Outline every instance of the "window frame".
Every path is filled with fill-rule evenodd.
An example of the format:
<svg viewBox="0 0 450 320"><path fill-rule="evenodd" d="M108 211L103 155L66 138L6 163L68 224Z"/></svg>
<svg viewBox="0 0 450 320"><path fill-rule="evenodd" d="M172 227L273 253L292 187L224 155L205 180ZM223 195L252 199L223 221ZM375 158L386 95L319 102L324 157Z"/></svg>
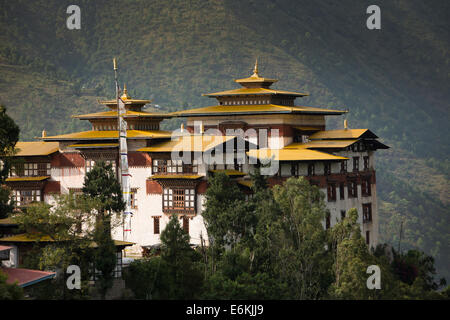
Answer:
<svg viewBox="0 0 450 320"><path fill-rule="evenodd" d="M153 218L153 234L158 234L159 236L160 232L160 220L161 216L155 216L151 217Z"/></svg>
<svg viewBox="0 0 450 320"><path fill-rule="evenodd" d="M350 181L349 181L347 185L348 185L348 198L358 198L358 190L357 185L358 187L357 181L353 180L352 180Z"/></svg>
<svg viewBox="0 0 450 320"><path fill-rule="evenodd" d="M330 202L335 202L337 198L336 185L335 183L329 183L327 186L327 201Z"/></svg>
<svg viewBox="0 0 450 320"><path fill-rule="evenodd" d="M372 203L364 203L366 204L362 204L363 218L363 223L373 222L372 221Z"/></svg>
<svg viewBox="0 0 450 320"><path fill-rule="evenodd" d="M167 213L180 212L196 212L196 205L197 195L194 187L168 187L163 189L162 204L163 212Z"/></svg>
<svg viewBox="0 0 450 320"><path fill-rule="evenodd" d="M361 157L357 156L359 157L353 157L353 172L359 172L359 158Z"/></svg>

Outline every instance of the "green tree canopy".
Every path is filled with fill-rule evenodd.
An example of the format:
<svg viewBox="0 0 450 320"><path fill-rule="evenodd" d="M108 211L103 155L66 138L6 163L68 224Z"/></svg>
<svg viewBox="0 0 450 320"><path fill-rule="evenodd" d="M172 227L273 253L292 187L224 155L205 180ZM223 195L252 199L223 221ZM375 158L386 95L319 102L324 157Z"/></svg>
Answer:
<svg viewBox="0 0 450 320"><path fill-rule="evenodd" d="M7 178L11 165L12 158L11 157L15 152L15 146L19 139L19 128L12 118L6 113L6 108L0 105L0 219L6 217L8 213L12 212L13 206L10 202L10 189L4 186L5 179Z"/></svg>

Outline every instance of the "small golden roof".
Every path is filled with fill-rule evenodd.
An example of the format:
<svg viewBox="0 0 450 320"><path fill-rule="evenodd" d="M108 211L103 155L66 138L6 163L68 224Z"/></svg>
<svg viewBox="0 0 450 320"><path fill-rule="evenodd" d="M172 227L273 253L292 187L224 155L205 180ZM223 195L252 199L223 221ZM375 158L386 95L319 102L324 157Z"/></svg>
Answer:
<svg viewBox="0 0 450 320"><path fill-rule="evenodd" d="M124 86L123 93L121 97L122 100L127 100L132 98L128 95L126 85L125 83Z"/></svg>
<svg viewBox="0 0 450 320"><path fill-rule="evenodd" d="M254 69L254 73L253 73L252 77L255 76L253 77L258 77L258 61L256 58Z"/></svg>
<svg viewBox="0 0 450 320"><path fill-rule="evenodd" d="M258 60L256 59L253 71L253 73L250 77L236 80L234 81L245 87L268 87L273 84L273 83L279 81L276 79L272 79L261 77L259 75L258 64Z"/></svg>
<svg viewBox="0 0 450 320"><path fill-rule="evenodd" d="M51 142L35 141L32 142L17 142L16 146L17 152L14 156L46 156L59 151L59 142ZM43 137L44 138L47 136Z"/></svg>

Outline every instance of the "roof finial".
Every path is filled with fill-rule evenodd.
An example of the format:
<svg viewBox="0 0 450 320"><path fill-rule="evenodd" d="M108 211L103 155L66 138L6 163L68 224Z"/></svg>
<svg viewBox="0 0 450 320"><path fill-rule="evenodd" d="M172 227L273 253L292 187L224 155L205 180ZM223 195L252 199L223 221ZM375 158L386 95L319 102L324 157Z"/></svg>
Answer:
<svg viewBox="0 0 450 320"><path fill-rule="evenodd" d="M347 130L348 128L348 124L347 119L344 119L344 129Z"/></svg>
<svg viewBox="0 0 450 320"><path fill-rule="evenodd" d="M45 138L46 136L46 131L47 130L43 129L42 134L42 138Z"/></svg>
<svg viewBox="0 0 450 320"><path fill-rule="evenodd" d="M252 76L258 76L258 61L256 57L256 59L254 68L254 72Z"/></svg>
<svg viewBox="0 0 450 320"><path fill-rule="evenodd" d="M127 92L126 84L124 84L123 94L122 94L121 98L124 99L130 99L130 97Z"/></svg>

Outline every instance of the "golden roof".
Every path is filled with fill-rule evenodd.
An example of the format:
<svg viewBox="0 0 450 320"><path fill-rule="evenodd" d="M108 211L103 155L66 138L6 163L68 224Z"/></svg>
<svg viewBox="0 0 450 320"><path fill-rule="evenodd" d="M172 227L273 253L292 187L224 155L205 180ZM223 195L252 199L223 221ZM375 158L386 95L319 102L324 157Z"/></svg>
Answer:
<svg viewBox="0 0 450 320"><path fill-rule="evenodd" d="M117 118L118 116L118 112L114 110L110 110L112 111L108 111L86 114L71 116L74 118L86 119L105 118ZM125 118L135 118L146 117L163 118L168 117L167 114L161 113L151 113L147 112L137 111L126 110L126 112L124 115Z"/></svg>
<svg viewBox="0 0 450 320"><path fill-rule="evenodd" d="M172 140L162 142L151 146L138 149L137 151L146 152L170 152L175 151L198 152L204 152L235 138L235 136L192 135L186 135L177 137Z"/></svg>
<svg viewBox="0 0 450 320"><path fill-rule="evenodd" d="M17 142L16 147L19 151L14 156L45 156L53 153L59 151L59 142L49 142L37 141L35 142Z"/></svg>
<svg viewBox="0 0 450 320"><path fill-rule="evenodd" d="M247 152L247 156L259 159L268 159L273 158L274 161L311 161L330 160L334 161L347 160L349 159L347 158L326 153L313 150L305 149L258 149L256 150L254 149Z"/></svg>
<svg viewBox="0 0 450 320"><path fill-rule="evenodd" d="M319 127L314 127L300 126L296 126L293 128L298 130L305 131L319 131L322 129Z"/></svg>
<svg viewBox="0 0 450 320"><path fill-rule="evenodd" d="M142 106L146 104L151 102L151 100L146 100L132 99L128 94L127 89L125 84L124 86L123 93L121 97L120 97L123 102L124 102L125 106L131 106L133 105L138 106ZM117 108L117 101L116 99L113 99L109 100L103 100L97 101L101 104L106 105L109 107L113 107Z"/></svg>
<svg viewBox="0 0 450 320"><path fill-rule="evenodd" d="M227 169L220 169L216 170L208 170L211 172L216 173L221 172L227 175L228 176L243 176L248 175L245 173L237 170Z"/></svg>
<svg viewBox="0 0 450 320"><path fill-rule="evenodd" d="M131 99L132 98L128 95L127 91L126 84L124 84L124 87L122 96L120 98L123 100Z"/></svg>
<svg viewBox="0 0 450 320"><path fill-rule="evenodd" d="M267 83L267 85L269 85L273 83L279 81L276 79L272 79L264 78L259 76L258 63L257 58L255 64L254 68L253 73L250 77L242 79L238 79L234 81L238 83L239 83L245 86L245 85L249 84L258 83Z"/></svg>
<svg viewBox="0 0 450 320"><path fill-rule="evenodd" d="M53 242L57 241L49 236L36 233L22 233L24 234L19 234L7 237L1 238L0 239L1 242ZM134 244L135 243L125 241L117 240L113 240L115 246L130 246ZM93 240L90 245L92 247L97 247L97 245ZM63 239L58 240L63 242Z"/></svg>
<svg viewBox="0 0 450 320"><path fill-rule="evenodd" d="M308 149L325 148L345 148L349 146L358 141L357 139L352 139L350 140L315 140L305 143L293 143L288 145L283 148L286 149L300 149L304 148Z"/></svg>
<svg viewBox="0 0 450 320"><path fill-rule="evenodd" d="M119 146L119 144L117 143L95 143L93 144L76 144L70 145L67 147L78 148L114 148Z"/></svg>
<svg viewBox="0 0 450 320"><path fill-rule="evenodd" d="M241 88L213 93L203 94L203 96L215 97L220 96L227 96L248 95L286 95L302 97L309 95L306 93L300 93L273 89L257 87L255 88Z"/></svg>
<svg viewBox="0 0 450 320"><path fill-rule="evenodd" d="M44 242L54 242L55 240L50 237L51 236L32 233L23 233L25 234L20 234L2 238L0 238L1 243L2 242L37 242L35 241Z"/></svg>
<svg viewBox="0 0 450 320"><path fill-rule="evenodd" d="M17 225L17 223L15 223L10 217L6 217L8 218L0 219L0 225L7 226L13 225Z"/></svg>
<svg viewBox="0 0 450 320"><path fill-rule="evenodd" d="M154 175L148 178L151 179L183 179L196 180L201 178L204 176L198 175L194 175L176 174L168 174L164 175Z"/></svg>
<svg viewBox="0 0 450 320"><path fill-rule="evenodd" d="M5 180L7 182L15 182L32 181L42 181L50 178L50 176L31 176L29 177L10 177Z"/></svg>
<svg viewBox="0 0 450 320"><path fill-rule="evenodd" d="M253 182L250 180L238 180L237 183L246 187L251 188L253 186Z"/></svg>
<svg viewBox="0 0 450 320"><path fill-rule="evenodd" d="M341 130L330 130L320 131L315 133L308 137L312 140L317 139L357 139L364 135L366 135L371 138L376 138L378 137L374 134L368 129L345 129Z"/></svg>
<svg viewBox="0 0 450 320"><path fill-rule="evenodd" d="M54 136L49 136L42 138L45 140L100 140L104 139L106 140L115 139L119 139L118 131L98 131L93 130L89 131L79 132L73 133ZM172 133L168 131L163 131L157 130L153 131L131 130L127 130L127 138L132 139L167 138L171 137Z"/></svg>
<svg viewBox="0 0 450 320"><path fill-rule="evenodd" d="M118 240L112 240L114 241L114 245L117 247L127 246L131 246L135 244L136 243L126 241ZM90 247L95 248L99 247L98 246L96 242L92 241L90 245Z"/></svg>
<svg viewBox="0 0 450 320"><path fill-rule="evenodd" d="M333 115L339 115L347 112L348 111L318 108L314 107L296 106L286 106L270 104L265 105L220 105L200 108L178 111L169 114L175 116L201 116L224 115L236 114L241 115L250 114L248 115L259 114L270 114L289 113L310 114Z"/></svg>

